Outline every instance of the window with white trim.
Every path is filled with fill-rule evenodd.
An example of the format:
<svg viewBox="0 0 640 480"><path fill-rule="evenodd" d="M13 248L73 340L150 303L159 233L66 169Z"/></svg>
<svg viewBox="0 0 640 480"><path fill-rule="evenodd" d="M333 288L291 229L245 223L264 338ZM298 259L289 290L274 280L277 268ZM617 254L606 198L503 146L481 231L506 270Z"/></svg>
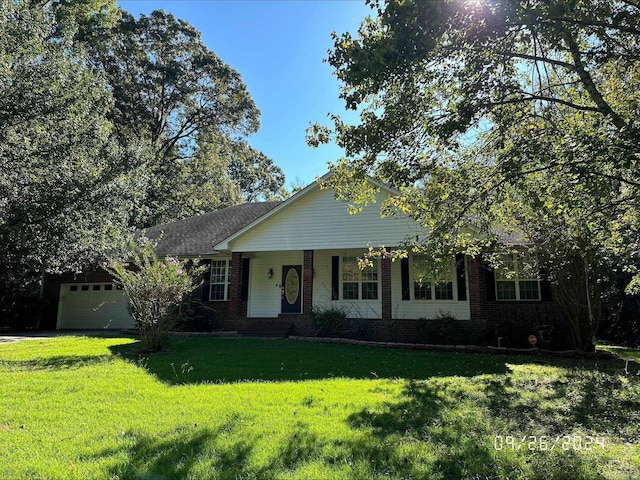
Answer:
<svg viewBox="0 0 640 480"><path fill-rule="evenodd" d="M211 260L210 283L210 301L221 301L229 299L230 273L231 267L230 260L227 259L223 260Z"/></svg>
<svg viewBox="0 0 640 480"><path fill-rule="evenodd" d="M537 273L537 263L534 257L526 252L521 252L516 254L507 254L502 257L502 264L501 268L496 268L495 272L496 288L496 300L540 300L540 282Z"/></svg>
<svg viewBox="0 0 640 480"><path fill-rule="evenodd" d="M342 257L342 299L347 300L378 300L378 269L377 262L370 266L361 269L358 264L358 257Z"/></svg>
<svg viewBox="0 0 640 480"><path fill-rule="evenodd" d="M426 255L414 254L412 257L413 300L454 300L454 278L453 267L449 268L449 273L444 275L439 281L428 280L430 277L429 266Z"/></svg>

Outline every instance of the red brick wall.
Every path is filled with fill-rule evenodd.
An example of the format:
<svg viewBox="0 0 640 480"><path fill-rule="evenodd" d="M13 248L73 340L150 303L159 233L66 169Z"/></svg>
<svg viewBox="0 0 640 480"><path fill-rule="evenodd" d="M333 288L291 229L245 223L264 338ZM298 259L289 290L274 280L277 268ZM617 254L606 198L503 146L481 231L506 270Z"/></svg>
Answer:
<svg viewBox="0 0 640 480"><path fill-rule="evenodd" d="M480 257L472 258L467 257L467 272L469 283L469 288L471 320L482 326L484 333L483 343L487 345L498 346L500 337L500 346L513 347L529 347L528 339L529 335L535 335L538 339L537 347L559 349L571 348L571 342L570 335L558 304L553 301L500 301L488 299L485 270L489 267L484 266Z"/></svg>
<svg viewBox="0 0 640 480"><path fill-rule="evenodd" d="M386 257L381 259L381 314L383 320L392 320L392 302L391 279L391 262L390 258Z"/></svg>
<svg viewBox="0 0 640 480"><path fill-rule="evenodd" d="M485 277L479 257L474 258L466 257L466 270L468 285L470 309L470 319L477 321L482 321L483 319L482 306L486 300L486 294Z"/></svg>
<svg viewBox="0 0 640 480"><path fill-rule="evenodd" d="M570 334L557 304L553 302L499 302L488 302L484 305L483 312L487 319L485 323L487 336L487 344L497 346L499 336L501 346L520 348L529 346L528 337L534 334L538 339L537 346L542 348L563 349L572 348Z"/></svg>
<svg viewBox="0 0 640 480"><path fill-rule="evenodd" d="M479 258L467 258L466 271L468 277L471 320L422 320L392 319L391 276L391 265L389 259L383 259L381 266L382 296L382 319L370 319L354 320L360 328L360 339L380 341L492 345L496 347L501 336L501 346L523 347L528 346L527 337L533 333L539 340L538 346L550 348L564 348L569 346L570 337L558 305L551 301L523 302L488 301L485 268ZM230 300L225 302L202 302L199 322L192 324L206 330L235 330L246 335L273 336L300 335L314 335L316 330L311 317L313 286L313 251L304 251L303 281L303 315L281 315L277 318L261 319L246 319L247 302L241 301L242 253L236 252L232 254ZM113 281L105 271L101 271L45 277L45 295L48 307L43 316L42 328L55 329L60 284L74 282L100 283ZM194 292L194 300L202 300L201 287Z"/></svg>
<svg viewBox="0 0 640 480"><path fill-rule="evenodd" d="M372 319L359 319L355 321L361 329L349 337L351 338L374 341L412 343L455 344L483 344L484 333L476 322L465 320L458 320L451 322L443 322L439 320L425 320L403 319L392 320ZM238 331L241 335L276 337L283 337L291 335L302 336L316 336L317 329L313 322L312 318L304 315L281 315L277 318L249 318L226 321L224 329Z"/></svg>
<svg viewBox="0 0 640 480"><path fill-rule="evenodd" d="M311 314L312 309L313 287L314 256L313 250L304 250L303 271L303 304L302 313L307 316Z"/></svg>
<svg viewBox="0 0 640 480"><path fill-rule="evenodd" d="M243 314L241 306L241 290L242 268L242 259L243 255L242 252L233 252L231 262L231 270L229 290L229 317L235 319Z"/></svg>
<svg viewBox="0 0 640 480"><path fill-rule="evenodd" d="M283 337L291 335L306 336L314 336L315 330L311 317L301 314L294 314L286 315L282 314L275 318L229 318L225 321L223 330L236 331L242 335L253 336L276 337Z"/></svg>

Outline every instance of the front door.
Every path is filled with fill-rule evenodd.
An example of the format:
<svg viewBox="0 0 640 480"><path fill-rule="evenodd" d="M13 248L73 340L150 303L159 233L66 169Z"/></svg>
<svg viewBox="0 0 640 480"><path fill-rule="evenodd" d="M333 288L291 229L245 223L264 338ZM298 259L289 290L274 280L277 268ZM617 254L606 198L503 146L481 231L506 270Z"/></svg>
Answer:
<svg viewBox="0 0 640 480"><path fill-rule="evenodd" d="M301 265L297 265L293 266L283 266L282 277L282 300L281 313L301 313L302 297L302 288L301 290L302 278L301 274L302 270Z"/></svg>

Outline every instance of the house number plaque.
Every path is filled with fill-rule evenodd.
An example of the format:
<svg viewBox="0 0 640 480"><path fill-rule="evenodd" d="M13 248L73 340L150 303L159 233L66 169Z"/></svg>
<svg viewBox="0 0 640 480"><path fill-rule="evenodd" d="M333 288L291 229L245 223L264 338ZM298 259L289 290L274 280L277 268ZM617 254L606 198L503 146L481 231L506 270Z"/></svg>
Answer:
<svg viewBox="0 0 640 480"><path fill-rule="evenodd" d="M299 275L295 269L292 268L288 270L285 281L285 296L288 303L292 305L297 301L299 293Z"/></svg>

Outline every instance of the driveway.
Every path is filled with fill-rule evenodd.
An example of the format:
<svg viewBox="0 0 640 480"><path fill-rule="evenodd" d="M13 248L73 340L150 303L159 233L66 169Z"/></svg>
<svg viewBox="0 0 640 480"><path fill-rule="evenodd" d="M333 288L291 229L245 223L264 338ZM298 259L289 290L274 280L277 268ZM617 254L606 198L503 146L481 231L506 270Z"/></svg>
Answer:
<svg viewBox="0 0 640 480"><path fill-rule="evenodd" d="M0 344L26 340L36 340L46 338L51 338L61 336L80 336L103 337L117 337L122 335L121 331L113 330L67 330L63 331L48 331L32 332L10 333L0 333Z"/></svg>

